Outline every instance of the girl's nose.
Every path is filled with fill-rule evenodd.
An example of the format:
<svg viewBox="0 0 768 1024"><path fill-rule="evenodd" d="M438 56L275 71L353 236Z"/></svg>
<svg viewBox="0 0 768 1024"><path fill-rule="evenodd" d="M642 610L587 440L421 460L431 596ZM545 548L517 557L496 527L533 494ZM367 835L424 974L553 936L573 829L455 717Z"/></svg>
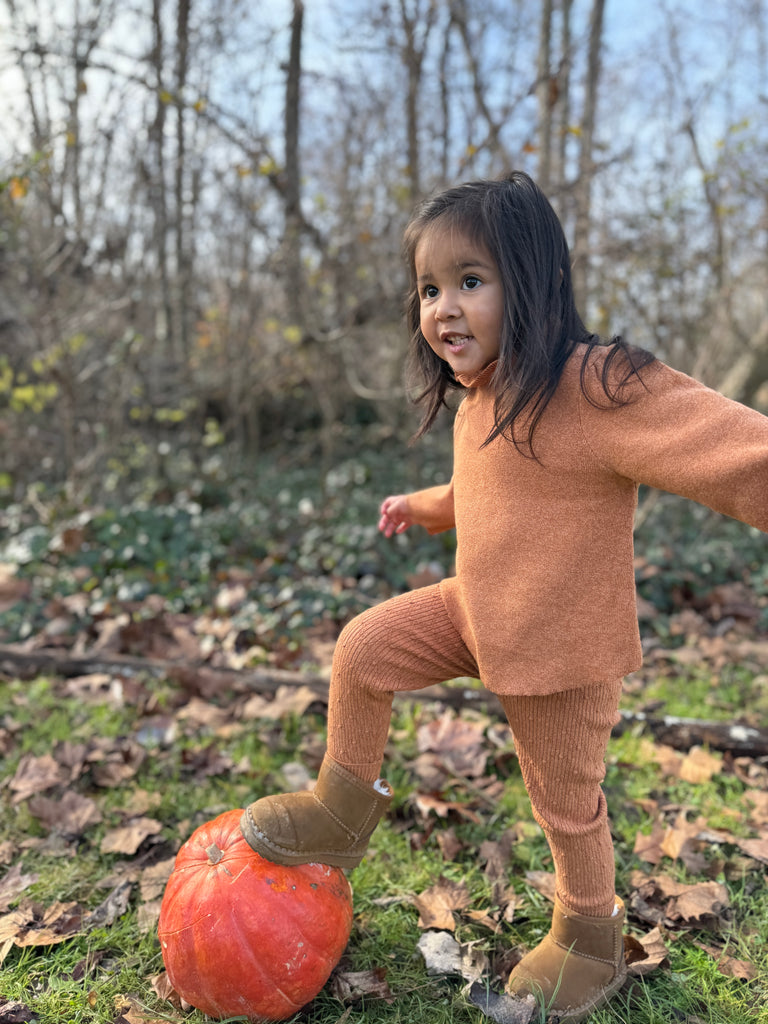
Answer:
<svg viewBox="0 0 768 1024"><path fill-rule="evenodd" d="M435 318L438 320L447 320L455 318L461 313L455 295L450 291L446 291L441 292L439 300L435 307Z"/></svg>

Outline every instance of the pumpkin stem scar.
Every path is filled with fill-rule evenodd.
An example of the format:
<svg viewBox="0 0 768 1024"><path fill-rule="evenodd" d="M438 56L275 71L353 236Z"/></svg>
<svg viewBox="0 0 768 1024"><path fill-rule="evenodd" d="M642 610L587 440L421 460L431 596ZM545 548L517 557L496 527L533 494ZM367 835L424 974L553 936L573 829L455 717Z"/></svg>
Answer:
<svg viewBox="0 0 768 1024"><path fill-rule="evenodd" d="M223 851L218 847L216 843L212 843L205 851L208 857L210 864L214 865L219 863L223 856Z"/></svg>

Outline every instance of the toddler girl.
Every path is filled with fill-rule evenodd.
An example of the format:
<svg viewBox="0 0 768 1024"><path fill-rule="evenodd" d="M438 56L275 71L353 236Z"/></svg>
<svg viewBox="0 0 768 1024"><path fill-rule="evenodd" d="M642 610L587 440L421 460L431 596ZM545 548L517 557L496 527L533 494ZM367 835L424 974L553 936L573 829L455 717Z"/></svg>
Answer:
<svg viewBox="0 0 768 1024"><path fill-rule="evenodd" d="M362 859L372 831L392 798L388 785L379 778L395 691L414 690L460 676L477 677L499 697L510 724L533 812L548 840L557 876L552 931L513 971L507 989L518 996L532 993L564 1022L580 1021L614 994L625 978L622 935L623 905L614 893L614 855L602 784L606 745L615 723L623 676L641 666L633 565L633 521L639 483L677 492L768 532L768 419L615 339L607 346L586 331L574 304L567 243L554 211L530 177L518 171L501 180L466 183L427 199L405 230L405 251L412 279L407 305L413 359L423 380L421 435L429 429L450 391L463 393L454 425L454 473L449 484L384 499L379 527L388 538L418 524L432 533L457 529L456 576L386 601L355 618L342 632L335 652L329 697L328 750L313 792L266 797L243 812L242 833L259 854L283 865L315 861L352 868Z"/></svg>

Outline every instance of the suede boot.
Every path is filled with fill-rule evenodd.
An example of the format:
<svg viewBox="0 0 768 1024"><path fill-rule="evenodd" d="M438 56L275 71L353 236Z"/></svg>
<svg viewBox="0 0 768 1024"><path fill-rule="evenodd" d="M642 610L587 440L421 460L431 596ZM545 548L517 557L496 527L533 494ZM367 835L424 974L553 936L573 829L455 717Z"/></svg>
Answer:
<svg viewBox="0 0 768 1024"><path fill-rule="evenodd" d="M314 791L264 797L252 804L245 810L241 819L241 830L248 844L263 857L283 866L315 862L343 868L353 868L359 864L367 848L370 836L392 800L392 793L389 785L381 780L374 784L364 782L327 756L322 763Z"/></svg>
<svg viewBox="0 0 768 1024"><path fill-rule="evenodd" d="M543 941L522 959L511 973L507 985L507 992L520 997L530 994L544 1006L553 1019L564 1024L574 1024L608 1001L624 982L626 975L622 930L624 919L624 904L617 898L617 910L613 917L589 917L570 911L556 898L551 930Z"/></svg>

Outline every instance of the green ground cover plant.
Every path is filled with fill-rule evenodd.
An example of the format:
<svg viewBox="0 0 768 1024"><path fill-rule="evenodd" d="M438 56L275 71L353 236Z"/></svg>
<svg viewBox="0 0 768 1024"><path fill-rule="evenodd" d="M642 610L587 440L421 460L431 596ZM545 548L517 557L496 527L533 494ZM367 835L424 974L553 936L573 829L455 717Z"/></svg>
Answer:
<svg viewBox="0 0 768 1024"><path fill-rule="evenodd" d="M206 1020L167 991L156 930L159 901L177 849L199 824L260 795L305 783L317 769L326 738L322 682L340 625L367 604L450 569L453 553L445 538L406 537L389 546L375 532L377 495L412 482L371 459L345 461L330 474L260 470L258 493L235 495L227 507L182 495L166 506L137 499L120 508L34 517L27 507L6 510L0 560L6 566L0 611L0 825L0 1022L123 1024ZM637 713L764 727L768 697L768 554L764 536L680 503L661 501L639 532L637 567L647 666L626 682L626 719L610 743L605 786L616 840L617 889L628 905L632 968L629 982L609 1007L592 1015L594 1024L741 1024L768 1020L768 753L660 741ZM499 991L516 958L544 935L549 921L552 874L547 845L530 815L509 732L476 680L460 680L439 694L396 703L386 773L396 792L393 811L375 833L371 854L352 874L356 917L347 953L323 992L295 1020L297 1024L478 1022L496 1018L477 990ZM460 971L435 971L419 944L432 932L449 935L462 955ZM53 660L43 672L33 657L43 651ZM271 672L278 683L261 692L258 682Z"/></svg>

